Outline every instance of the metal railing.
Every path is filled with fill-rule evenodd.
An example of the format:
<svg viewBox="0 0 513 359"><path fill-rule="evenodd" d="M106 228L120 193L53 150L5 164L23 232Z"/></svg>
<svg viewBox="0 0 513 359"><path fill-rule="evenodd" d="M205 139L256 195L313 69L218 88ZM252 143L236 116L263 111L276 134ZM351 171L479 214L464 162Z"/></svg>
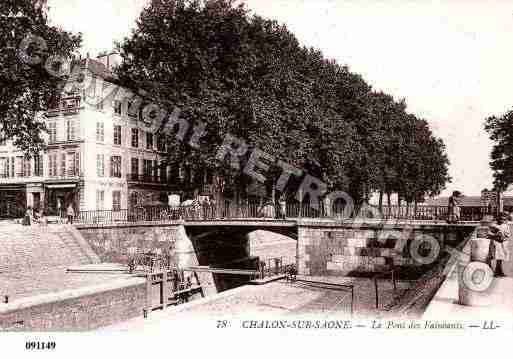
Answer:
<svg viewBox="0 0 513 359"><path fill-rule="evenodd" d="M61 114L66 115L78 114L80 110L80 106L74 106L70 107L67 107L50 109L45 112L46 117L52 117L57 116Z"/></svg>
<svg viewBox="0 0 513 359"><path fill-rule="evenodd" d="M169 206L165 205L153 206L139 206L129 209L81 211L74 220L79 223L104 223L150 221L186 220L192 221L227 220L254 219L318 218L329 218L346 219L343 206L335 207L329 212L321 207L315 209L307 205L301 205L297 203L287 203L285 213L280 205L265 204L261 205L254 203L237 204L227 201L223 203L208 202L203 204L195 203L185 206ZM383 208L382 216L374 219L422 220L431 221L447 221L448 217L447 207L439 206L419 206L416 211L412 208L392 206ZM491 213L487 208L467 209L462 208L460 221L478 221L485 215Z"/></svg>
<svg viewBox="0 0 513 359"><path fill-rule="evenodd" d="M166 176L153 175L147 174L136 174L130 173L126 175L129 182L151 183L158 184L165 184L172 183L171 179Z"/></svg>
<svg viewBox="0 0 513 359"><path fill-rule="evenodd" d="M337 283L317 281L308 280L303 278L299 278L292 281L296 285L302 285L306 287L318 288L318 289L339 291L341 292L350 293L350 311L351 317L354 313L354 299L355 301L354 293L354 285L352 284Z"/></svg>
<svg viewBox="0 0 513 359"><path fill-rule="evenodd" d="M282 275L290 275L291 271L295 270L295 265L296 259L292 257L285 257L281 256L283 257L269 258L259 261L257 270L258 272L258 279L262 279L275 276Z"/></svg>
<svg viewBox="0 0 513 359"><path fill-rule="evenodd" d="M160 272L149 273L145 274L146 282L146 307L143 311L143 316L146 318L149 312L159 309L164 309L169 306L188 302L193 295L198 294L204 297L204 292L196 272L191 273L197 283L193 285L191 276L185 276L184 271L176 269L167 269ZM158 286L159 299L157 304L153 303L154 286Z"/></svg>
<svg viewBox="0 0 513 359"><path fill-rule="evenodd" d="M447 220L449 215L447 206L432 206L418 205L417 207L413 206L383 206L381 211L383 218L390 219L433 220ZM484 215L490 215L494 212L492 208L483 206L484 207L460 207L460 221L478 221L483 218Z"/></svg>
<svg viewBox="0 0 513 359"><path fill-rule="evenodd" d="M375 290L375 303L376 309L379 309L379 300L380 296L378 282L381 279L386 280L386 277L390 276L391 277L391 281L393 285L393 293L395 294L397 290L397 285L396 280L397 274L395 269L392 269L378 274L373 277L373 279Z"/></svg>

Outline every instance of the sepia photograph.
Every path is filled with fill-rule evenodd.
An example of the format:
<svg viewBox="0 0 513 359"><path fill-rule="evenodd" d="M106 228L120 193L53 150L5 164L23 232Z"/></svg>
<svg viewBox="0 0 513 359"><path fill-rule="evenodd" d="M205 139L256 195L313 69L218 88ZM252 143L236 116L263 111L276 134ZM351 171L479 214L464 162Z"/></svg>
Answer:
<svg viewBox="0 0 513 359"><path fill-rule="evenodd" d="M466 345L510 336L513 332L513 54L513 1L350 0L0 0L0 358L46 352L51 356L179 356L242 355L303 357L359 354L366 347L380 355L384 345L401 355L435 343L426 340L461 338L468 355L481 356ZM480 343L483 356L493 345Z"/></svg>

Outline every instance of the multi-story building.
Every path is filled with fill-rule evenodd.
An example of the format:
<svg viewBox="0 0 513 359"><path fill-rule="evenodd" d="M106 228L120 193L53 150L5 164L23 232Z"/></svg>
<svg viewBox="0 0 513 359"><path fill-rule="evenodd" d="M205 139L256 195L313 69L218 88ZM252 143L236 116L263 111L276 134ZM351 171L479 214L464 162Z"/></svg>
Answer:
<svg viewBox="0 0 513 359"><path fill-rule="evenodd" d="M140 111L132 111L112 96L106 96L104 101L88 101L105 95L107 86L113 86L110 67L117 62L112 54L95 59L84 59L80 61L81 70L88 73L93 80L104 79L101 86L92 85L87 88L64 93L48 111L40 116L46 123L49 132L46 136L47 148L37 156L28 159L9 142L0 144L0 217L17 215L28 206L38 209L43 207L49 215L55 213L71 204L78 211L103 209L116 210L165 201L166 194L177 186L179 179L165 162L166 144L162 138L156 136L157 128L141 121Z"/></svg>

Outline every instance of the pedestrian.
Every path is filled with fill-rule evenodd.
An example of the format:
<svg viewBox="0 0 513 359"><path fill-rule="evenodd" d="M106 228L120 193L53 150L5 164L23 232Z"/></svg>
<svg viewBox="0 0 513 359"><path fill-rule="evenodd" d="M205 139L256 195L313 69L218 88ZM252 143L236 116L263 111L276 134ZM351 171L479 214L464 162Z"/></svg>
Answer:
<svg viewBox="0 0 513 359"><path fill-rule="evenodd" d="M69 224L73 224L73 220L75 215L75 212L73 207L71 203L70 203L67 208L67 219Z"/></svg>
<svg viewBox="0 0 513 359"><path fill-rule="evenodd" d="M460 210L461 201L463 194L459 191L454 191L450 197L449 196L448 205L448 223L456 223L460 220L461 214L461 208Z"/></svg>
<svg viewBox="0 0 513 359"><path fill-rule="evenodd" d="M24 225L31 225L31 220L33 216L32 210L33 209L29 206L26 211L22 223Z"/></svg>
<svg viewBox="0 0 513 359"><path fill-rule="evenodd" d="M210 205L209 201L209 197L204 197L201 203L202 212L203 216L203 220L207 220L209 215L209 213L208 215Z"/></svg>
<svg viewBox="0 0 513 359"><path fill-rule="evenodd" d="M495 262L494 277L504 277L505 275L503 269L503 261L510 259L510 255L508 247L508 242L511 236L511 233L508 222L508 214L502 211L497 218L497 224L490 226L490 233L489 238L492 239L490 247L492 258Z"/></svg>
<svg viewBox="0 0 513 359"><path fill-rule="evenodd" d="M62 205L61 200L59 197L57 200L57 214L59 218L59 223L63 223L61 221L61 219L63 216L62 209Z"/></svg>
<svg viewBox="0 0 513 359"><path fill-rule="evenodd" d="M279 202L280 206L280 214L282 219L285 219L286 217L286 202L284 193L281 197Z"/></svg>

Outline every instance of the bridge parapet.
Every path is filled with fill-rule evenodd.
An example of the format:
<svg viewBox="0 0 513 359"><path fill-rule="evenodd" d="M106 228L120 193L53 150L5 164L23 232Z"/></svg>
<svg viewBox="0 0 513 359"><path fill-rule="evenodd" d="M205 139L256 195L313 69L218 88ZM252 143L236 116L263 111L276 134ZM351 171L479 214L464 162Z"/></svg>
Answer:
<svg viewBox="0 0 513 359"><path fill-rule="evenodd" d="M419 250L411 245L414 241L427 242L432 239L438 243L442 251L448 246L453 248L469 237L477 224L471 223L451 225L443 223L381 223L376 221L363 223L348 222L300 220L298 226L297 266L300 274L320 276L349 276L383 272L392 268L399 268L411 273L421 273L427 269L425 264L420 263L412 255L412 251Z"/></svg>

